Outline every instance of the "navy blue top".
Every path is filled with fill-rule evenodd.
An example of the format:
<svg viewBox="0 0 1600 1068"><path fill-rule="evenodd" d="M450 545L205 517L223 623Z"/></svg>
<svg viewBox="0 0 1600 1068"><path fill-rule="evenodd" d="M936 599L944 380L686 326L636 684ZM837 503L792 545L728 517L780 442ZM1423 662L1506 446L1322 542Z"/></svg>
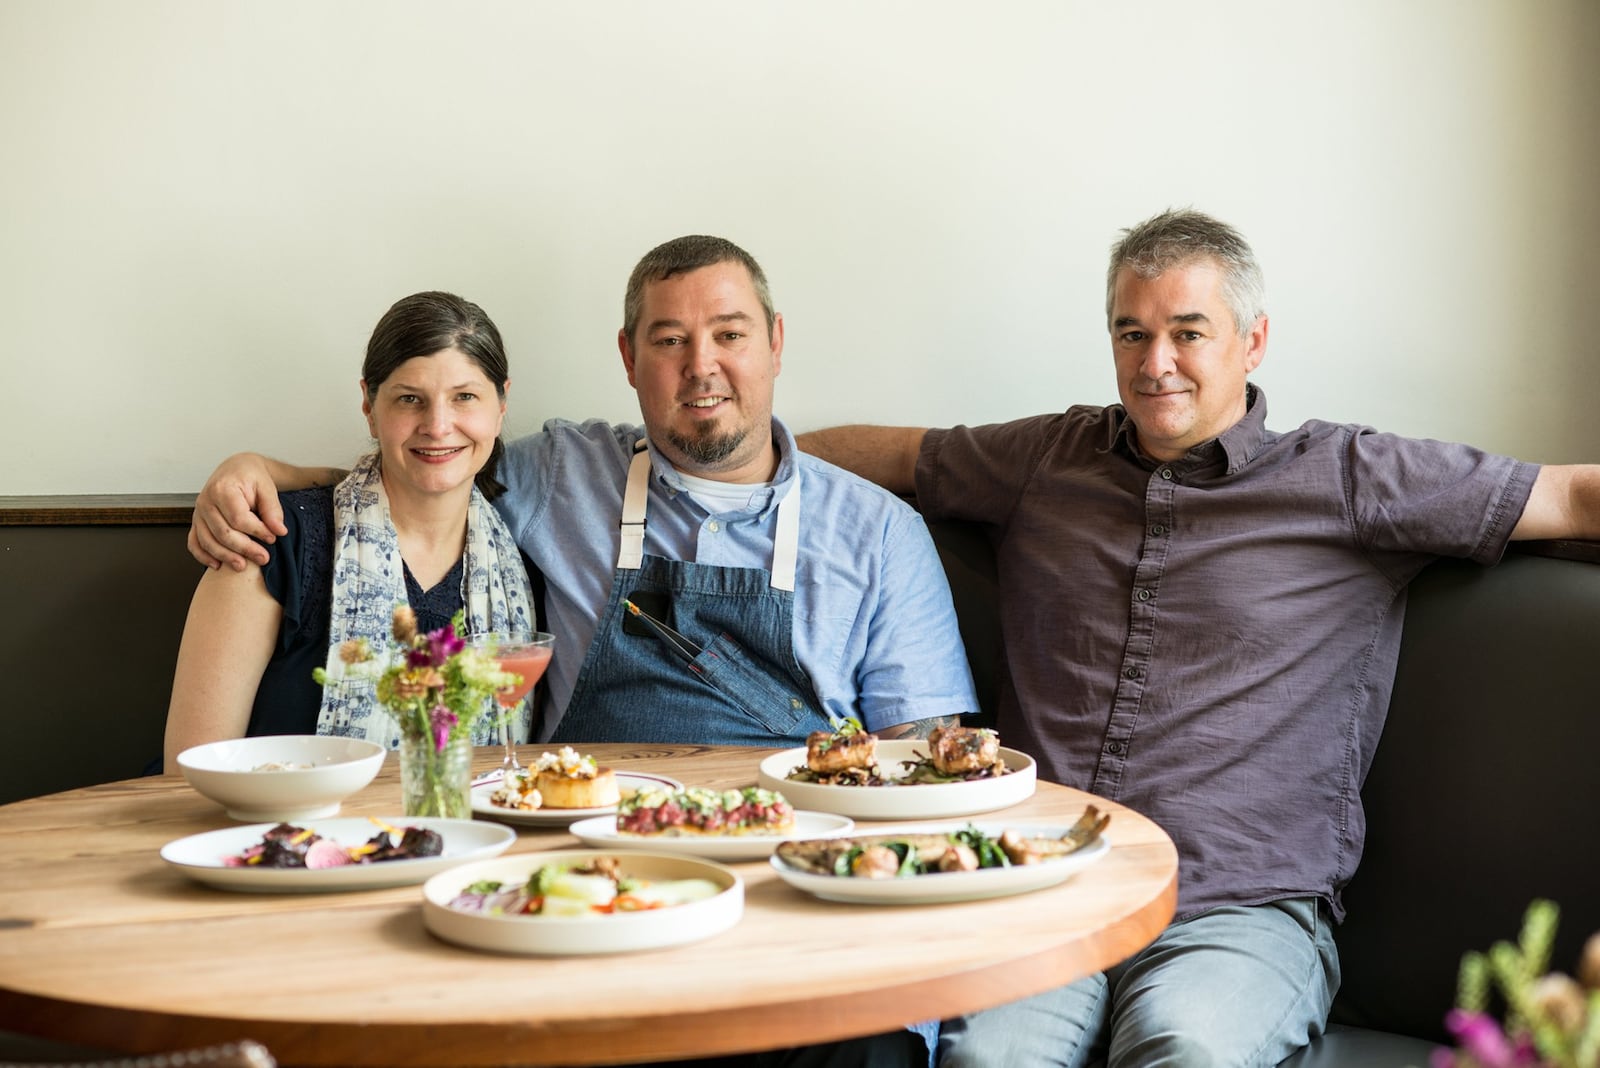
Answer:
<svg viewBox="0 0 1600 1068"><path fill-rule="evenodd" d="M329 646L333 557L333 488L325 487L279 493L287 533L267 548L271 558L261 571L267 590L284 608L276 647L259 683L247 731L247 735L314 734L321 703L321 688L313 679L312 670L325 664ZM404 571L408 600L417 615L419 630L428 631L447 626L462 605L463 562L459 558L449 573L431 589L423 592L407 567Z"/></svg>

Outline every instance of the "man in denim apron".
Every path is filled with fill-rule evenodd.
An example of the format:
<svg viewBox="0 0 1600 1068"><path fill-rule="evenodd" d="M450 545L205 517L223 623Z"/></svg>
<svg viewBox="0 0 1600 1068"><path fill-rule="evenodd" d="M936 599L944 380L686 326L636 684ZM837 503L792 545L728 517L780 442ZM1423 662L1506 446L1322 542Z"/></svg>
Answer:
<svg viewBox="0 0 1600 1068"><path fill-rule="evenodd" d="M555 421L510 445L503 469L507 525L547 577L546 627L569 639L554 658L540 738L555 742L642 741L769 745L798 740L848 715L885 736L918 733L976 707L946 581L920 516L882 491L798 451L787 428L772 415L773 385L781 366L784 320L773 311L762 269L742 249L716 237L671 240L645 256L630 278L617 345L643 415L644 427Z"/></svg>

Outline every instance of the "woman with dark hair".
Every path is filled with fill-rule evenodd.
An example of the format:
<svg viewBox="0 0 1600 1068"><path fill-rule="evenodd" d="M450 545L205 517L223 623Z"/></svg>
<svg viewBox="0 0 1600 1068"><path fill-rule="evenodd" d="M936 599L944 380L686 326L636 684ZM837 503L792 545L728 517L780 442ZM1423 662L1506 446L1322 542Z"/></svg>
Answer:
<svg viewBox="0 0 1600 1068"><path fill-rule="evenodd" d="M189 746L248 735L317 733L364 737L395 748L399 732L389 717L345 688L317 686L312 675L347 638L386 638L394 605L409 602L423 631L445 626L462 610L470 633L534 631L534 599L520 553L489 500L504 490L495 479L509 375L499 331L479 306L449 293L426 292L406 297L389 309L372 333L362 370L362 411L377 445L339 484L280 494L288 533L270 546L267 565L206 571L193 598L180 648L165 734L165 764ZM528 741L531 726L526 703L510 728L513 741ZM494 717L482 717L476 744L498 742Z"/></svg>

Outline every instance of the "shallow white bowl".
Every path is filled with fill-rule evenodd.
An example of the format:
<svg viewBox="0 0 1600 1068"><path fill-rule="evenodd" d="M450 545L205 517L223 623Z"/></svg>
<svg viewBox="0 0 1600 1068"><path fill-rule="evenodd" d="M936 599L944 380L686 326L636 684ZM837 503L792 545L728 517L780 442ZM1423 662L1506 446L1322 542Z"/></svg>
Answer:
<svg viewBox="0 0 1600 1068"><path fill-rule="evenodd" d="M321 818L338 813L342 800L371 783L383 762L386 750L378 744L361 739L327 736L284 735L243 738L205 744L182 751L176 759L184 777L197 792L223 805L231 817L248 822L289 821Z"/></svg>
<svg viewBox="0 0 1600 1068"><path fill-rule="evenodd" d="M433 876L423 884L423 917L425 926L437 937L470 948L501 954L580 956L628 952L674 946L709 938L736 926L744 911L743 881L730 869L708 861L653 853L609 849L524 853L466 864ZM649 881L704 878L721 888L714 896L678 906L636 912L581 917L517 916L462 912L448 905L465 888L478 881L524 882L543 864L589 864L598 856L617 857L622 873Z"/></svg>

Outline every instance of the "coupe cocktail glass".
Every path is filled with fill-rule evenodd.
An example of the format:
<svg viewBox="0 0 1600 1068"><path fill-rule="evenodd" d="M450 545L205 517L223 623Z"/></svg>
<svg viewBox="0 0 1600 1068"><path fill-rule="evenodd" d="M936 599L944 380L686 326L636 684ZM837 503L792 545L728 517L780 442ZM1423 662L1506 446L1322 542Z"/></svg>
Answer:
<svg viewBox="0 0 1600 1068"><path fill-rule="evenodd" d="M545 672L553 654L553 634L537 631L530 637L518 637L491 635L474 640L474 644L486 655L496 660L501 670L517 674L522 681L497 692L495 698L502 710L501 736L505 749L502 781L510 786L512 775L522 770L512 745L510 731L511 713L528 695Z"/></svg>

